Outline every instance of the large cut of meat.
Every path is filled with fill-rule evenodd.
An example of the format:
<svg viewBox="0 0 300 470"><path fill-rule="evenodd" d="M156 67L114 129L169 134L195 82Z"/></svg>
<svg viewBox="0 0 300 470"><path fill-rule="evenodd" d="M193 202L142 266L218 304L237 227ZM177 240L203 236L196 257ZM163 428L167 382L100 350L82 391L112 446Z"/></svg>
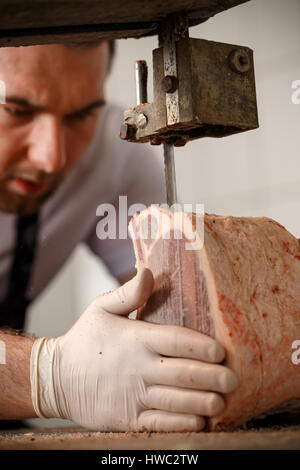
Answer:
<svg viewBox="0 0 300 470"><path fill-rule="evenodd" d="M138 313L140 319L161 324L174 324L189 327L211 336L223 345L226 351L225 365L233 369L239 377L239 388L226 396L226 407L222 414L209 420L209 429L229 429L281 404L300 398L300 364L292 362L292 343L300 338L300 247L296 238L277 222L266 217L238 217L196 214L165 211L155 206L150 206L147 210L135 215L128 226L134 246L138 268L144 266L151 269L155 281L153 293L147 303ZM204 223L204 245L201 247L201 218ZM171 230L168 237L168 224Z"/></svg>

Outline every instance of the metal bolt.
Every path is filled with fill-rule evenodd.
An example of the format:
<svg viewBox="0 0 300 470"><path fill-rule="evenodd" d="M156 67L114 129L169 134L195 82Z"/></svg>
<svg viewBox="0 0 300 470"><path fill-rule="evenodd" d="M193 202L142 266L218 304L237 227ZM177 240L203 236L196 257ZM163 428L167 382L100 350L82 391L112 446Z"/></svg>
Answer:
<svg viewBox="0 0 300 470"><path fill-rule="evenodd" d="M147 65L146 61L140 60L135 62L135 69L136 91L136 95L137 105L142 104L147 102L147 82L148 72Z"/></svg>
<svg viewBox="0 0 300 470"><path fill-rule="evenodd" d="M177 138L174 142L174 146L177 147L185 146L185 144L189 141L188 136L181 136Z"/></svg>
<svg viewBox="0 0 300 470"><path fill-rule="evenodd" d="M137 127L142 129L146 127L148 122L147 116L145 114L141 113L137 116L136 121L136 123Z"/></svg>
<svg viewBox="0 0 300 470"><path fill-rule="evenodd" d="M122 140L127 140L135 138L136 128L134 125L124 122L121 126L119 135Z"/></svg>
<svg viewBox="0 0 300 470"><path fill-rule="evenodd" d="M234 49L230 54L228 58L230 67L233 71L238 73L243 74L249 71L250 67L250 60L249 56L245 50L243 49Z"/></svg>
<svg viewBox="0 0 300 470"><path fill-rule="evenodd" d="M162 143L160 138L156 136L153 136L150 141L151 145L160 145Z"/></svg>
<svg viewBox="0 0 300 470"><path fill-rule="evenodd" d="M178 78L172 75L166 75L162 80L162 88L165 93L173 93L177 90L178 86Z"/></svg>

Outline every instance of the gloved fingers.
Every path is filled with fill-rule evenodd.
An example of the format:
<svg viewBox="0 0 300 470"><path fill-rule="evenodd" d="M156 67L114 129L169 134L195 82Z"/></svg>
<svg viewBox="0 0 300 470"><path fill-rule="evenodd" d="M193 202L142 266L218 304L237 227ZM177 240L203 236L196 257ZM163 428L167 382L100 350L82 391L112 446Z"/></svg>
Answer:
<svg viewBox="0 0 300 470"><path fill-rule="evenodd" d="M225 357L225 352L223 347L216 341L210 337L194 330L184 327L168 325L158 325L152 324L149 328L149 333L147 336L147 343L149 347L161 355L173 357L182 357L190 359L195 359L207 362L222 362Z"/></svg>
<svg viewBox="0 0 300 470"><path fill-rule="evenodd" d="M136 276L115 290L98 297L97 300L97 305L103 308L106 312L121 315L127 315L137 308L143 305L148 299L152 292L154 282L152 272L146 268L142 268L136 275Z"/></svg>
<svg viewBox="0 0 300 470"><path fill-rule="evenodd" d="M222 365L216 364L210 364L193 360L161 357L156 359L152 365L145 373L145 378L149 383L157 385L164 385L201 390L206 390L223 393L229 393L233 391L237 388L238 384L237 376L234 371Z"/></svg>
<svg viewBox="0 0 300 470"><path fill-rule="evenodd" d="M182 432L186 431L195 432L199 431L204 428L206 423L204 417L195 415L175 413L157 410L148 410L141 413L138 419L138 430L141 431L168 432Z"/></svg>
<svg viewBox="0 0 300 470"><path fill-rule="evenodd" d="M146 394L145 405L149 408L171 412L207 416L213 416L222 412L225 407L225 402L223 397L217 393L204 391L198 391L190 389L182 389L177 387L163 386L156 385L158 386L148 386Z"/></svg>

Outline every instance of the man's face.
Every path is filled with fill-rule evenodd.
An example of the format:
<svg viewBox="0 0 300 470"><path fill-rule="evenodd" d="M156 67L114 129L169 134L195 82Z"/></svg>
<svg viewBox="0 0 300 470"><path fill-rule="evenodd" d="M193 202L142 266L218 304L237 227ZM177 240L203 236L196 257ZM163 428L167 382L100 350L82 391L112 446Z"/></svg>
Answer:
<svg viewBox="0 0 300 470"><path fill-rule="evenodd" d="M49 197L74 166L88 145L95 132L101 106L104 101L104 85L109 63L109 50L107 41L90 48L72 48L61 45L36 46L13 48L0 48L0 79L6 84L6 103L0 105L0 211L28 214L35 212L44 200Z"/></svg>

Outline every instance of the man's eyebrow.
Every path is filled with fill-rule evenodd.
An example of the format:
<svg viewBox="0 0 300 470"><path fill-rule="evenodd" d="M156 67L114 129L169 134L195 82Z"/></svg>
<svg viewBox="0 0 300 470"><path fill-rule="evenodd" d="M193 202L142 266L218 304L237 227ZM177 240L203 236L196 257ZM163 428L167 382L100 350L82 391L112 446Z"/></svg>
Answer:
<svg viewBox="0 0 300 470"><path fill-rule="evenodd" d="M72 116L77 115L82 113L86 113L93 110L93 109L101 107L105 105L106 103L107 102L103 99L99 99L97 100L92 102L82 108L67 114L67 116Z"/></svg>
<svg viewBox="0 0 300 470"><path fill-rule="evenodd" d="M37 105L31 102L25 98L17 96L7 96L6 99L6 103L10 103L14 104L34 110L38 111L42 111L46 109L44 106ZM71 116L83 113L88 112L94 109L102 106L106 104L106 101L103 99L98 99L94 101L79 109L67 114L67 116Z"/></svg>
<svg viewBox="0 0 300 470"><path fill-rule="evenodd" d="M40 110L45 109L44 107L31 103L25 98L13 95L14 96L6 96L6 103L11 103L25 107L33 109Z"/></svg>

